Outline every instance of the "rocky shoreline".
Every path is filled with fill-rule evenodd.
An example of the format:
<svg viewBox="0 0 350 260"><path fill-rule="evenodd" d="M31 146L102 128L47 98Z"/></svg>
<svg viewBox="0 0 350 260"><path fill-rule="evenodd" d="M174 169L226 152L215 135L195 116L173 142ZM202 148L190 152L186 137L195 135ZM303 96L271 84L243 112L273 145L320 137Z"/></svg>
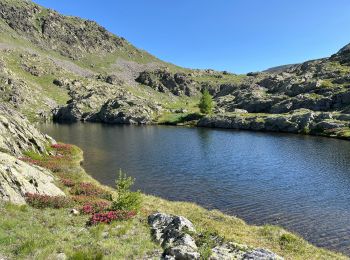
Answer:
<svg viewBox="0 0 350 260"><path fill-rule="evenodd" d="M350 136L349 121L350 115L329 113L325 112L315 112L310 110L302 109L303 110L294 111L290 113L282 114L236 114L216 115L205 117L199 120L197 124L198 127L218 128L255 131L262 132L277 132L310 135L329 137L347 140L350 140Z"/></svg>

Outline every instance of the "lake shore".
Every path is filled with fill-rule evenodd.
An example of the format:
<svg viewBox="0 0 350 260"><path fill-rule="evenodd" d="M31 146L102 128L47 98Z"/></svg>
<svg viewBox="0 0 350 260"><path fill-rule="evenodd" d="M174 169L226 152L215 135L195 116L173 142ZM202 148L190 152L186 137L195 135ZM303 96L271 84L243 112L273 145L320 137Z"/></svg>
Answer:
<svg viewBox="0 0 350 260"><path fill-rule="evenodd" d="M133 257L142 257L150 253L159 251L159 247L153 243L145 220L150 213L158 211L184 216L191 220L200 231L215 231L226 240L255 247L262 247L267 248L279 254L287 259L347 259L345 256L312 246L300 237L275 226L250 226L240 219L226 215L216 210L210 211L192 203L182 202L172 202L149 195L143 195L144 201L141 212L135 219L125 222L118 222L114 225L103 225L91 228L84 227L88 217L83 215L73 216L69 213L69 209L38 209L1 203L0 211L3 216L0 221L0 226L3 232L2 253L9 256L33 256L37 259L43 259L53 256L52 252L63 253L68 256L76 254L78 244L78 251L94 255L100 252L109 252L107 258L119 257L126 258L132 253ZM93 183L104 189L114 192L111 188L103 186L86 174L80 164L83 159L81 149L73 160L64 165L60 165L60 170L54 173L57 176L71 177L76 180ZM99 241L96 248L94 241ZM14 243L9 241L19 241Z"/></svg>

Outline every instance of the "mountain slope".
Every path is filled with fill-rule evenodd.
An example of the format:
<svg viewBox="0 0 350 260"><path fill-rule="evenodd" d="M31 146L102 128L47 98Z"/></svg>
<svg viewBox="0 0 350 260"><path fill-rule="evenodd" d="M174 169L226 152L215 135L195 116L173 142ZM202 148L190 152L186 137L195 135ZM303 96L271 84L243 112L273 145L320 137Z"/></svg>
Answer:
<svg viewBox="0 0 350 260"><path fill-rule="evenodd" d="M29 1L17 0L5 0L0 3L0 44L1 60L0 67L1 97L2 101L10 104L34 121L53 119L57 121L90 121L107 123L142 124L169 122L176 124L199 118L197 104L201 91L206 87L214 97L216 104L215 113L200 120L197 125L265 131L278 131L298 133L306 133L344 138L349 138L350 98L350 53L348 45L331 57L293 65L284 66L280 69L243 75L207 70L186 69L161 61L150 54L133 46L124 39L114 35L94 22L74 17L63 16L52 10L41 7Z"/></svg>

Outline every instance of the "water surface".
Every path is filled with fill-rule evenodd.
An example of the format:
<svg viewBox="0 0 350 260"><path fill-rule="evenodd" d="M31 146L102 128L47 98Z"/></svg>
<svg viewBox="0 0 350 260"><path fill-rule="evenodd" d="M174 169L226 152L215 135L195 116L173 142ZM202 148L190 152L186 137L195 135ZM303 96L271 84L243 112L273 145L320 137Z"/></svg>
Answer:
<svg viewBox="0 0 350 260"><path fill-rule="evenodd" d="M85 156L84 167L89 174L104 184L113 185L119 168L136 178L136 187L144 192L172 200L193 201L209 209L214 208L239 217L252 224L277 224L300 234L306 239L316 245L350 254L350 142L326 138L279 134L257 133L252 132L159 126L112 126L97 124L80 124L66 125L48 124L42 126L42 130L60 141L76 144L84 150Z"/></svg>

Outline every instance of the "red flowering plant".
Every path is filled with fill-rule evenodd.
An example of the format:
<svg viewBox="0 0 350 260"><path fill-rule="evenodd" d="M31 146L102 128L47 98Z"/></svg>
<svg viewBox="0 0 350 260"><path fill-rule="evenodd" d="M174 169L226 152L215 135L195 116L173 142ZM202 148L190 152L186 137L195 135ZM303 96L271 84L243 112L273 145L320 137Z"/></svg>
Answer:
<svg viewBox="0 0 350 260"><path fill-rule="evenodd" d="M112 198L112 196L110 192L103 189L97 186L92 183L86 183L82 182L84 183L79 183L74 186L71 190L71 192L73 195L77 195L90 196L97 197L102 199L111 200Z"/></svg>
<svg viewBox="0 0 350 260"><path fill-rule="evenodd" d="M133 218L136 214L136 212L134 211L107 211L109 212L101 213L96 213L92 215L87 224L88 225L96 225L100 223L109 224L114 221L121 220L127 220Z"/></svg>
<svg viewBox="0 0 350 260"><path fill-rule="evenodd" d="M67 187L73 187L75 186L75 182L72 180L67 178L61 177L60 176L60 180L63 185Z"/></svg>
<svg viewBox="0 0 350 260"><path fill-rule="evenodd" d="M29 157L24 157L19 159L30 164L36 165L50 170L54 172L56 172L60 170L59 162L56 161L51 159L50 157L41 159L42 160L34 159L33 159Z"/></svg>
<svg viewBox="0 0 350 260"><path fill-rule="evenodd" d="M55 144L51 145L51 155L45 155L39 154L33 151L29 151L25 153L25 157L19 159L21 159L21 160L31 164L37 165L41 167L46 168L54 172L58 172L63 169L61 167L65 165L64 160L70 160L73 153L73 150L74 146L67 144Z"/></svg>
<svg viewBox="0 0 350 260"><path fill-rule="evenodd" d="M81 209L80 211L84 214L92 214L105 211L111 206L111 203L106 201L92 201L94 202L89 202L84 204Z"/></svg>
<svg viewBox="0 0 350 260"><path fill-rule="evenodd" d="M65 151L69 151L71 150L73 146L69 144L66 144L59 143L55 144L52 144L51 147L55 149Z"/></svg>
<svg viewBox="0 0 350 260"><path fill-rule="evenodd" d="M64 196L53 196L37 194L30 193L26 193L25 195L25 199L27 203L31 206L35 208L57 208L55 209L61 208L68 207L72 204L70 199Z"/></svg>

